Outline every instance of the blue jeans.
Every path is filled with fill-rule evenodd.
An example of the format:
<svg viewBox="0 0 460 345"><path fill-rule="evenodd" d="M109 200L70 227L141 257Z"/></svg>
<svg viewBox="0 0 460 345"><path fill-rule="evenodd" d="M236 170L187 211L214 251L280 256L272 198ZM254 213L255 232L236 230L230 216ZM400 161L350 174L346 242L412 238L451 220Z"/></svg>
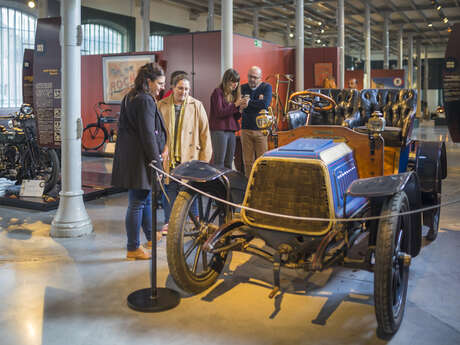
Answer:
<svg viewBox="0 0 460 345"><path fill-rule="evenodd" d="M227 168L232 169L232 165L234 157L236 143L236 139L235 135L233 131L211 131L211 138L213 150L214 164L215 165L221 168Z"/></svg>
<svg viewBox="0 0 460 345"><path fill-rule="evenodd" d="M127 250L131 251L135 250L139 247L140 243L139 239L140 235L140 229L141 225L147 241L151 241L152 237L152 215L151 190L133 189L128 190L128 198L129 202L125 220L125 223L127 235Z"/></svg>
<svg viewBox="0 0 460 345"><path fill-rule="evenodd" d="M164 212L164 218L165 218L164 222L165 224L169 223L170 216L173 204L180 190L181 185L174 181L170 181L170 183L164 185L167 194L169 199L169 203L163 192L162 195L162 201ZM196 216L198 215L198 205L195 199L191 208L192 214Z"/></svg>

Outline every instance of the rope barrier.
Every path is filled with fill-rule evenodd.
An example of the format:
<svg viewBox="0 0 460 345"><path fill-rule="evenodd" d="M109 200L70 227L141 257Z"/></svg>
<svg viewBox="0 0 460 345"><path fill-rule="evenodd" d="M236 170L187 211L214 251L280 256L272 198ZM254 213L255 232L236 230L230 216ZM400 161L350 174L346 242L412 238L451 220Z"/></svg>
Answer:
<svg viewBox="0 0 460 345"><path fill-rule="evenodd" d="M175 177L156 167L152 164L149 165L156 170L157 178L161 186L162 180L160 174L166 176L184 186L209 198L236 208L244 209L244 210L266 215L276 217L288 219L308 221L339 222L357 222L355 221L363 222L371 220L375 220L389 218L406 215L414 214L452 205L460 202L460 198L455 200L439 204L405 212L385 215L357 218L328 218L306 217L294 216L270 212L253 208L239 204L236 204L207 193Z"/></svg>

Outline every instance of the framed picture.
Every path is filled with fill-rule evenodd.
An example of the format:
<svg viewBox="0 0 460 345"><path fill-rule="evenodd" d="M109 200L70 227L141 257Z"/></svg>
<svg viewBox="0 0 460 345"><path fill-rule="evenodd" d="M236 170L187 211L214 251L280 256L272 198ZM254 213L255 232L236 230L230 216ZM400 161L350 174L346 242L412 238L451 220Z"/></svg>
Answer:
<svg viewBox="0 0 460 345"><path fill-rule="evenodd" d="M331 63L315 63L314 66L314 83L315 87L323 87L324 83L324 80L333 76L333 64Z"/></svg>
<svg viewBox="0 0 460 345"><path fill-rule="evenodd" d="M145 64L151 62L155 62L155 54L150 55L131 55L109 56L102 58L103 70L103 80L104 102L110 104L120 104L123 98L134 84L134 81L139 68Z"/></svg>

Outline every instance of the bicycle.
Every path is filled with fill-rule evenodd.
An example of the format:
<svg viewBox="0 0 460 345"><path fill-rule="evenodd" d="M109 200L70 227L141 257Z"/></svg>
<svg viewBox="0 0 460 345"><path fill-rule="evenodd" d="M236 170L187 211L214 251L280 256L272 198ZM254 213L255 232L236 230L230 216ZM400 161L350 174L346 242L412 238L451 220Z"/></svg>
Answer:
<svg viewBox="0 0 460 345"><path fill-rule="evenodd" d="M110 142L114 141L115 133L114 129L112 127L109 132L105 126L107 124L115 123L119 120L117 116L110 116L112 110L109 105L103 102L98 102L94 107L95 112L97 117L97 122L88 124L84 129L82 136L82 145L85 150L97 150L104 145L106 141Z"/></svg>

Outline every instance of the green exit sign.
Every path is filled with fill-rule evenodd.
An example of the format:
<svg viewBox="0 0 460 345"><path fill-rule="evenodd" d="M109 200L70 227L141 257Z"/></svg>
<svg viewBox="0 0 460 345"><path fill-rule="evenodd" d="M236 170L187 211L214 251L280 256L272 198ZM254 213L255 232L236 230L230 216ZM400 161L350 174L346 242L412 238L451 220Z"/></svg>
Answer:
<svg viewBox="0 0 460 345"><path fill-rule="evenodd" d="M255 39L254 42L255 47L257 47L261 48L262 46L262 41L258 40L259 39Z"/></svg>

